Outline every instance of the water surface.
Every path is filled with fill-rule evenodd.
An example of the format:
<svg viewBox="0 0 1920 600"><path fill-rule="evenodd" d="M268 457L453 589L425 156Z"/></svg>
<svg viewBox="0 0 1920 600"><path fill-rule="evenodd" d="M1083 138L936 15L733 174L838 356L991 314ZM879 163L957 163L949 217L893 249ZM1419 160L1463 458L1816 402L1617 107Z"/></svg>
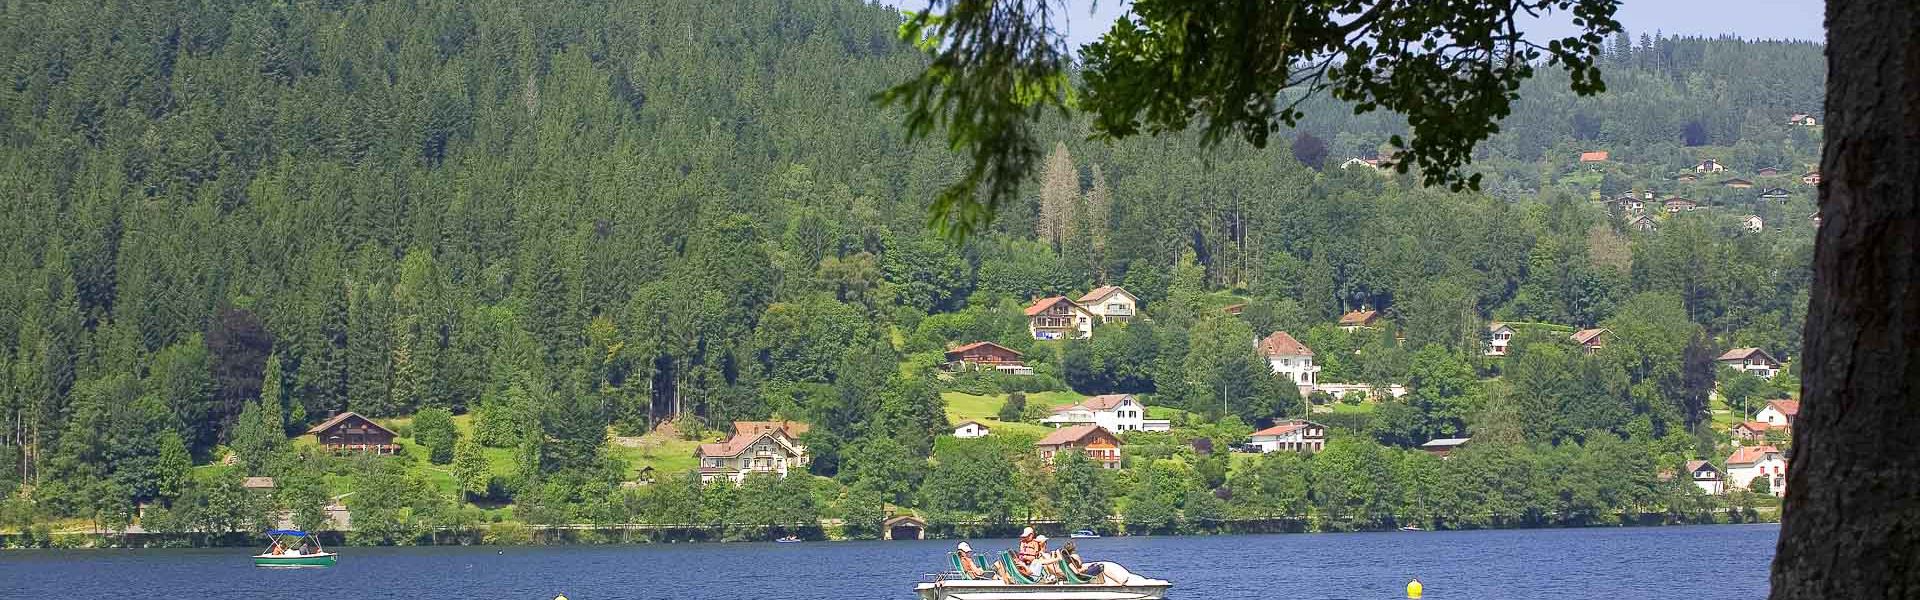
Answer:
<svg viewBox="0 0 1920 600"><path fill-rule="evenodd" d="M246 549L39 551L0 552L0 598L168 599L548 599L563 593L573 600L624 599L699 600L765 599L912 600L911 586L927 573L943 569L952 541L894 542L629 545L614 546L342 548L341 564L330 569L276 570L252 568ZM1611 599L1757 600L1764 598L1778 525L1725 526L1458 532L1111 538L1077 541L1086 559L1117 561L1142 574L1174 581L1172 599L1402 599L1408 578L1422 579L1428 600ZM974 540L976 550L1007 548L1009 540Z"/></svg>

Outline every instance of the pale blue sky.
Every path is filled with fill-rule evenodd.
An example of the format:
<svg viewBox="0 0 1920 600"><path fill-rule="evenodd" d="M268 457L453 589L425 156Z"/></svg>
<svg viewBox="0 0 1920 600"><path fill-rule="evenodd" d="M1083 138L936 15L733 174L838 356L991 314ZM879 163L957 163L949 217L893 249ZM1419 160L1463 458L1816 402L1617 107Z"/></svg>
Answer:
<svg viewBox="0 0 1920 600"><path fill-rule="evenodd" d="M1616 16L1636 39L1642 33L1655 33L1712 36L1732 34L1749 39L1791 39L1824 41L1824 3L1820 0L1623 0ZM1120 0L1060 0L1067 7L1068 35L1074 47L1098 38L1124 10L1127 3ZM1575 30L1562 13L1527 28L1531 32L1556 36L1572 34ZM927 5L926 0L877 0L882 3L909 9L921 9Z"/></svg>

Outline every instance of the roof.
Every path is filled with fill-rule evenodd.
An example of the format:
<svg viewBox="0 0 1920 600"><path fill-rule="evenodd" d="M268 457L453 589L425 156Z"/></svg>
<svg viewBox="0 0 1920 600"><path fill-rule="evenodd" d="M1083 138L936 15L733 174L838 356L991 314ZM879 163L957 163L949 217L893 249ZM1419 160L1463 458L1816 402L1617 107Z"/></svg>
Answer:
<svg viewBox="0 0 1920 600"><path fill-rule="evenodd" d="M1503 322L1493 321L1488 324L1488 330L1491 332L1496 332L1502 329L1512 329L1509 325Z"/></svg>
<svg viewBox="0 0 1920 600"><path fill-rule="evenodd" d="M1117 286L1101 286L1090 291L1076 301L1083 304L1096 303L1115 293L1119 293L1126 294L1129 298L1133 298L1132 294Z"/></svg>
<svg viewBox="0 0 1920 600"><path fill-rule="evenodd" d="M1055 413L1061 413L1079 409L1094 411L1104 411L1111 410L1120 405L1121 401L1132 396L1131 394L1107 394L1092 396L1071 404L1054 407L1050 410Z"/></svg>
<svg viewBox="0 0 1920 600"><path fill-rule="evenodd" d="M318 434L324 431L340 424L351 418L360 418L373 426L389 433L398 436L393 431L369 419L351 411L347 411L336 415L311 428L306 432L309 434Z"/></svg>
<svg viewBox="0 0 1920 600"><path fill-rule="evenodd" d="M1343 314L1339 320L1339 325L1365 325L1372 322L1377 319L1378 315L1377 311L1371 310L1357 310Z"/></svg>
<svg viewBox="0 0 1920 600"><path fill-rule="evenodd" d="M1683 204L1691 205L1696 204L1694 201L1688 199L1677 197L1671 198L1664 201L1664 204L1670 205Z"/></svg>
<svg viewBox="0 0 1920 600"><path fill-rule="evenodd" d="M274 478L254 476L244 478L242 484L242 488L253 489L270 489L275 487L275 483Z"/></svg>
<svg viewBox="0 0 1920 600"><path fill-rule="evenodd" d="M1604 161L1608 160L1609 154L1607 151L1595 151L1591 152L1584 152L1580 154L1579 159L1582 162L1591 162Z"/></svg>
<svg viewBox="0 0 1920 600"><path fill-rule="evenodd" d="M1277 423L1270 427L1251 433L1250 436L1281 436L1311 425L1318 425L1309 421L1301 420L1289 420Z"/></svg>
<svg viewBox="0 0 1920 600"><path fill-rule="evenodd" d="M983 429L991 429L988 425L974 420L966 420L954 426L956 430L967 426L968 425L973 425Z"/></svg>
<svg viewBox="0 0 1920 600"><path fill-rule="evenodd" d="M1263 356L1313 356L1312 350L1284 331L1275 331L1262 340L1258 345L1258 349Z"/></svg>
<svg viewBox="0 0 1920 600"><path fill-rule="evenodd" d="M1442 438L1431 440L1422 444L1420 448L1451 448L1463 446L1469 442L1471 438Z"/></svg>
<svg viewBox="0 0 1920 600"><path fill-rule="evenodd" d="M1238 303L1223 307L1221 311L1234 315L1242 314L1248 303Z"/></svg>
<svg viewBox="0 0 1920 600"><path fill-rule="evenodd" d="M1798 411L1799 401L1795 400L1772 400L1767 403L1767 406L1789 417L1796 416Z"/></svg>
<svg viewBox="0 0 1920 600"><path fill-rule="evenodd" d="M965 354L967 352L977 349L991 346L1005 351L1017 356L1022 356L1020 352L996 343L988 341L976 342L960 346L946 351L947 355Z"/></svg>
<svg viewBox="0 0 1920 600"><path fill-rule="evenodd" d="M1716 360L1721 361L1734 361L1745 360L1756 357L1763 358L1771 364L1778 364L1776 360L1763 350L1757 348L1747 347L1745 348L1736 348L1729 350L1718 357Z"/></svg>
<svg viewBox="0 0 1920 600"><path fill-rule="evenodd" d="M778 430L790 438L797 438L810 430L810 426L805 423L794 421L734 421L733 426L735 435L747 434L751 435L766 431Z"/></svg>
<svg viewBox="0 0 1920 600"><path fill-rule="evenodd" d="M1736 430L1741 429L1745 429L1756 432L1767 432L1771 427L1769 423L1762 421L1746 421L1734 426Z"/></svg>
<svg viewBox="0 0 1920 600"><path fill-rule="evenodd" d="M723 442L700 444L697 450L697 456L706 457L730 457L737 456L763 438L772 438L780 445L790 450L794 450L792 446L779 436L774 436L772 431L768 430L746 435L736 434Z"/></svg>
<svg viewBox="0 0 1920 600"><path fill-rule="evenodd" d="M1040 314L1052 306L1063 301L1078 307L1078 305L1064 296L1053 296L1037 300L1031 305L1025 309L1025 315L1030 317L1035 316Z"/></svg>
<svg viewBox="0 0 1920 600"><path fill-rule="evenodd" d="M1688 460L1685 465L1687 472L1698 472L1703 467L1711 469L1718 473L1718 468L1708 461L1702 460Z"/></svg>
<svg viewBox="0 0 1920 600"><path fill-rule="evenodd" d="M1570 339L1576 343L1584 345L1592 343L1600 336L1609 330L1602 328L1595 328L1593 329L1584 329L1576 332L1570 336Z"/></svg>
<svg viewBox="0 0 1920 600"><path fill-rule="evenodd" d="M1736 464L1752 464L1764 460L1768 454L1778 454L1779 450L1771 445L1762 445L1738 448L1725 462L1730 466Z"/></svg>
<svg viewBox="0 0 1920 600"><path fill-rule="evenodd" d="M1103 435L1118 441L1118 437L1098 425L1084 424L1061 428L1054 431L1036 443L1035 446L1061 446L1085 441L1087 438Z"/></svg>

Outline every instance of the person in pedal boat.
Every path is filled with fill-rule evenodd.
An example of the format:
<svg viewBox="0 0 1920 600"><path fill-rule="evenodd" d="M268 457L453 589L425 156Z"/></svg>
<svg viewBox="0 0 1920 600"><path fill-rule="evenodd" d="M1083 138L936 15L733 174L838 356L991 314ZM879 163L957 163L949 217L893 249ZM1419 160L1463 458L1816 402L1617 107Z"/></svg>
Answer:
<svg viewBox="0 0 1920 600"><path fill-rule="evenodd" d="M987 579L991 576L977 565L969 543L962 540L957 547L957 553L962 571L968 577L974 579Z"/></svg>
<svg viewBox="0 0 1920 600"><path fill-rule="evenodd" d="M1101 583L1105 563L1084 563L1077 552L1077 545L1070 540L1059 553L1060 560L1052 566L1057 569L1068 569L1080 578L1091 583ZM1060 575L1064 579L1064 574Z"/></svg>

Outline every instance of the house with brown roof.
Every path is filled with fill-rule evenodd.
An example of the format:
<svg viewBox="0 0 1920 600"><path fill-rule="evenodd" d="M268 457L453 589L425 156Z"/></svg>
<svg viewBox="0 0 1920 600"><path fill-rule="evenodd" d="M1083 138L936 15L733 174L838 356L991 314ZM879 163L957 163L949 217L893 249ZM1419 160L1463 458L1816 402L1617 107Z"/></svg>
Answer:
<svg viewBox="0 0 1920 600"><path fill-rule="evenodd" d="M1590 355L1597 353L1605 345L1605 338L1610 332L1604 328L1582 329L1568 337L1574 343L1582 348L1585 354Z"/></svg>
<svg viewBox="0 0 1920 600"><path fill-rule="evenodd" d="M1773 428L1765 421L1744 421L1732 427L1731 436L1737 442L1764 442L1768 434Z"/></svg>
<svg viewBox="0 0 1920 600"><path fill-rule="evenodd" d="M1254 432L1250 435L1248 446L1252 447L1263 453L1278 451L1287 451L1311 453L1323 450L1327 439L1325 426L1311 421L1295 419L1276 422L1273 426Z"/></svg>
<svg viewBox="0 0 1920 600"><path fill-rule="evenodd" d="M1724 474L1709 461L1701 460L1688 460L1685 466L1694 484L1707 494L1716 495L1724 493L1725 489Z"/></svg>
<svg viewBox="0 0 1920 600"><path fill-rule="evenodd" d="M1753 182L1749 180L1740 178L1730 178L1720 182L1721 186L1734 189L1747 189L1753 187Z"/></svg>
<svg viewBox="0 0 1920 600"><path fill-rule="evenodd" d="M1642 214L1640 215L1634 215L1627 219L1627 227L1632 230L1643 232L1654 232L1658 230L1658 224L1652 217Z"/></svg>
<svg viewBox="0 0 1920 600"><path fill-rule="evenodd" d="M1797 416L1799 401L1795 400L1770 400L1755 416L1756 420L1768 423L1770 427L1788 429L1792 427Z"/></svg>
<svg viewBox="0 0 1920 600"><path fill-rule="evenodd" d="M1090 424L1099 426L1111 432L1138 431L1167 431L1171 429L1170 421L1162 419L1146 419L1146 406L1131 394L1107 394L1088 397L1078 402L1050 409L1052 413L1040 422L1058 427Z"/></svg>
<svg viewBox="0 0 1920 600"><path fill-rule="evenodd" d="M1803 184L1810 185L1818 185L1821 180L1821 176L1820 171L1816 170L1803 174L1800 178Z"/></svg>
<svg viewBox="0 0 1920 600"><path fill-rule="evenodd" d="M1663 204L1663 208L1670 214L1676 214L1680 212L1696 210L1698 204L1688 199L1677 197L1666 199Z"/></svg>
<svg viewBox="0 0 1920 600"><path fill-rule="evenodd" d="M1784 201L1790 197L1790 192L1784 188L1776 187L1771 187L1763 190L1758 196L1761 200Z"/></svg>
<svg viewBox="0 0 1920 600"><path fill-rule="evenodd" d="M1093 327L1099 317L1081 305L1063 296L1054 296L1037 300L1024 310L1029 322L1029 333L1037 340L1083 339L1091 337Z"/></svg>
<svg viewBox="0 0 1920 600"><path fill-rule="evenodd" d="M1609 153L1606 151L1591 151L1589 152L1582 152L1579 156L1579 161L1583 163L1602 162L1609 160Z"/></svg>
<svg viewBox="0 0 1920 600"><path fill-rule="evenodd" d="M945 352L947 369L953 371L961 371L975 369L990 370L1023 375L1033 374L1033 369L1024 364L1022 353L990 341L982 341L959 346Z"/></svg>
<svg viewBox="0 0 1920 600"><path fill-rule="evenodd" d="M1697 182L1699 178L1695 175L1691 173L1684 173L1675 178L1675 181L1679 183L1692 183Z"/></svg>
<svg viewBox="0 0 1920 600"><path fill-rule="evenodd" d="M1726 481L1729 487L1735 489L1750 489L1756 479L1766 479L1768 483L1768 492L1777 497L1784 497L1788 464L1785 454L1772 445L1739 447L1726 461Z"/></svg>
<svg viewBox="0 0 1920 600"><path fill-rule="evenodd" d="M1129 292L1118 286L1101 286L1078 298L1077 303L1099 318L1098 323L1122 322L1129 321L1137 315L1138 299Z"/></svg>
<svg viewBox="0 0 1920 600"><path fill-rule="evenodd" d="M1792 113L1788 120L1788 125L1797 126L1812 127L1817 125L1817 121L1815 117L1807 113Z"/></svg>
<svg viewBox="0 0 1920 600"><path fill-rule="evenodd" d="M1772 177L1779 176L1782 172L1781 170L1775 167L1763 167L1755 170L1755 175L1759 177Z"/></svg>
<svg viewBox="0 0 1920 600"><path fill-rule="evenodd" d="M1484 353L1487 356L1505 356L1509 354L1512 340L1517 332L1509 325L1498 321L1488 324L1489 336L1487 347Z"/></svg>
<svg viewBox="0 0 1920 600"><path fill-rule="evenodd" d="M1339 326L1343 331L1351 332L1361 329L1370 329L1375 327L1380 318L1378 311L1362 308L1364 309L1347 312L1339 318Z"/></svg>
<svg viewBox="0 0 1920 600"><path fill-rule="evenodd" d="M789 472L803 470L810 461L805 448L797 440L809 430L808 424L790 421L735 421L732 436L723 442L701 444L696 450L695 455L699 462L698 470L703 483L722 479L738 483L753 473L768 473L784 478Z"/></svg>
<svg viewBox="0 0 1920 600"><path fill-rule="evenodd" d="M338 414L309 429L306 433L314 435L317 442L324 448L335 453L346 452L369 452L382 455L397 453L401 448L393 441L397 436L393 431L365 417L351 411Z"/></svg>
<svg viewBox="0 0 1920 600"><path fill-rule="evenodd" d="M1322 368L1314 365L1314 352L1285 331L1275 331L1257 343L1257 350L1268 362L1273 373L1280 374L1295 382L1303 396L1311 394L1319 382L1317 377Z"/></svg>
<svg viewBox="0 0 1920 600"><path fill-rule="evenodd" d="M1084 424L1059 429L1035 443L1042 460L1050 464L1062 453L1073 451L1081 452L1103 468L1118 469L1121 463L1121 449L1123 442L1112 432L1098 425Z"/></svg>
<svg viewBox="0 0 1920 600"><path fill-rule="evenodd" d="M1722 365L1736 369L1764 378L1770 378L1777 374L1783 365L1762 349L1754 348L1736 348L1728 351L1719 356L1716 360Z"/></svg>

